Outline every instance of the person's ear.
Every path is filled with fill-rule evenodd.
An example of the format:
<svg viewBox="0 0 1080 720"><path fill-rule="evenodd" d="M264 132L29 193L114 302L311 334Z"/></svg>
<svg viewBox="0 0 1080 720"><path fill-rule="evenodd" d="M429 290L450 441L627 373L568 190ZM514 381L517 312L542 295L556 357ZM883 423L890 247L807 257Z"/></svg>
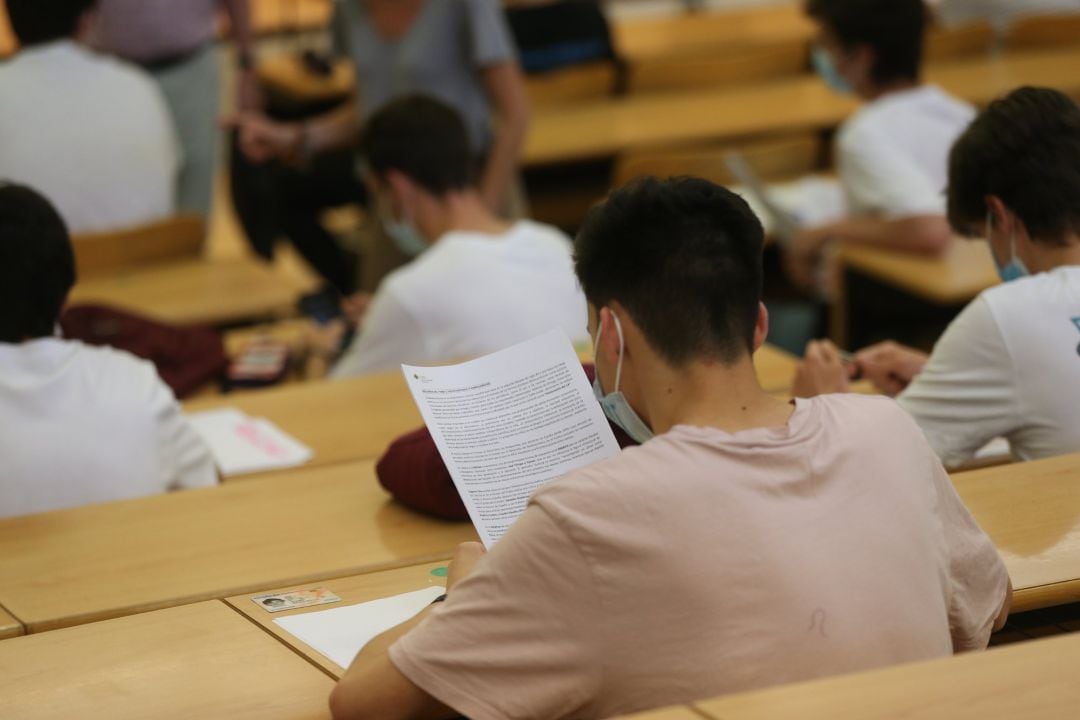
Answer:
<svg viewBox="0 0 1080 720"><path fill-rule="evenodd" d="M768 336L769 326L769 316L768 311L764 303L759 302L759 306L758 311L755 328L753 350L755 352L763 346Z"/></svg>
<svg viewBox="0 0 1080 720"><path fill-rule="evenodd" d="M398 170L390 169L385 173L384 184L395 210L399 214L405 214L412 205L412 200L417 188L407 176Z"/></svg>
<svg viewBox="0 0 1080 720"><path fill-rule="evenodd" d="M618 363L620 350L619 332L615 322L615 316L609 307L604 307L599 310L598 318L599 340L595 351L598 358L602 357L606 365L613 367Z"/></svg>
<svg viewBox="0 0 1080 720"><path fill-rule="evenodd" d="M845 48L841 51L843 59L837 68L845 77L852 87L862 93L867 87L873 84L873 70L876 56L873 48L865 43L849 49Z"/></svg>

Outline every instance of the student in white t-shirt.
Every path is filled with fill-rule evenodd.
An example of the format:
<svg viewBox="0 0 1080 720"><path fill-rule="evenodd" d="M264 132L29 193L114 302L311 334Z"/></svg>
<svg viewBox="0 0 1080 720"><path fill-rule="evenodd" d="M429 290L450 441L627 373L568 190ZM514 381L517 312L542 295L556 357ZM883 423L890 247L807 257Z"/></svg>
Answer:
<svg viewBox="0 0 1080 720"><path fill-rule="evenodd" d="M158 86L137 67L94 53L79 43L89 32L95 0L66 0L60 3L37 0L7 0L6 6L13 30L22 47L15 57L0 64L0 177L36 188L53 202L73 234L116 230L164 218L174 214L177 176L181 153L171 116Z"/></svg>
<svg viewBox="0 0 1080 720"><path fill-rule="evenodd" d="M816 344L809 349L796 388L802 396L845 390L850 369L860 370L885 392L899 395L897 402L915 418L940 456L947 465L961 465L990 440L1006 436L1015 455L1026 460L1080 451L1080 108L1065 95L1050 89L1023 88L992 104L955 144L950 161L949 218L958 233L988 238L1005 284L986 290L957 317L929 355L888 342L858 353L855 365L846 370L831 344Z"/></svg>
<svg viewBox="0 0 1080 720"><path fill-rule="evenodd" d="M183 417L175 397L149 363L114 349L92 347L54 337L54 328L76 275L73 255L65 224L47 200L28 188L0 183L0 517L16 516L216 484L218 478L208 449Z"/></svg>
<svg viewBox="0 0 1080 720"><path fill-rule="evenodd" d="M1009 606L1009 575L995 548L969 514L917 426L888 399L844 395L789 403L769 396L758 384L752 357L767 335L768 317L761 300L763 228L745 201L703 179L641 180L617 190L587 218L574 245L577 272L589 302L589 328L596 337L597 385L607 404L648 432L643 444L547 484L535 492L525 512L486 556L476 544L463 545L451 566L446 598L366 646L339 682L329 703L335 718L426 719L457 717L591 720L617 716L722 694L982 649Z"/></svg>
<svg viewBox="0 0 1080 720"><path fill-rule="evenodd" d="M402 363L429 364L451 361L495 351L561 326L574 341L587 340L585 301L573 273L570 240L557 229L528 221L504 222L487 209L474 183L474 166L464 125L454 109L423 95L395 100L370 119L362 137L360 152L368 167L368 178L380 217L387 232L404 253L417 258L384 279L362 319L357 336L331 372L337 378L395 369Z"/></svg>
<svg viewBox="0 0 1080 720"><path fill-rule="evenodd" d="M813 54L814 65L825 81L838 92L853 93L865 103L839 130L835 140L835 161L848 206L848 218L799 232L788 254L788 266L795 281L806 288L813 287L828 246L835 243L863 244L914 252L935 253L944 249L952 237L945 214L946 161L949 148L974 116L974 109L935 86L920 82L921 59L928 14L922 0L810 0L806 8L820 28Z"/></svg>

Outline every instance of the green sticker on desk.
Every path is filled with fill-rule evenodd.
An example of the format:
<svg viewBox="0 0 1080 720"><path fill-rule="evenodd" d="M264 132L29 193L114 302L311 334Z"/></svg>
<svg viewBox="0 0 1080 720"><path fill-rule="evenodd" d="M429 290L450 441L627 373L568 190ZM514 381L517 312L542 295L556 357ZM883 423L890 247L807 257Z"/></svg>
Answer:
<svg viewBox="0 0 1080 720"><path fill-rule="evenodd" d="M448 576L448 567L439 567L431 570L431 575L442 578Z"/></svg>

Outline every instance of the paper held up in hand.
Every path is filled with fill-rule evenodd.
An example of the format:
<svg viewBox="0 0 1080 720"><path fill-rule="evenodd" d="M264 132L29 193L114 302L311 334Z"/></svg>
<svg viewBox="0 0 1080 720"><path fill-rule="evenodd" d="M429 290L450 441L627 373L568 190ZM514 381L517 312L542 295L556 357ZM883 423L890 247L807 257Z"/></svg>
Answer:
<svg viewBox="0 0 1080 720"><path fill-rule="evenodd" d="M534 491L545 483L619 452L619 447L569 340L563 330L554 330L539 337L485 357L454 366L431 368L402 366L412 394L484 544L490 548L521 515Z"/></svg>

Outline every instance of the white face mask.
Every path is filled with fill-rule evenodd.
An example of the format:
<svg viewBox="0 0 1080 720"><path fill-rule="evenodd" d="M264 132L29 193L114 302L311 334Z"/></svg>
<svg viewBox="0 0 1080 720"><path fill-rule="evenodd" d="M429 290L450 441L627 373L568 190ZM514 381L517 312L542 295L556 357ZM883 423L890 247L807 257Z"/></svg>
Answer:
<svg viewBox="0 0 1080 720"><path fill-rule="evenodd" d="M612 313L619 341L619 357L617 362L615 383L613 392L605 395L598 370L593 383L594 393L608 419L623 430L638 444L642 444L654 437L654 433L633 409L619 389L625 345L621 323L616 315ZM594 339L594 357L597 353L598 345L602 330L601 324Z"/></svg>
<svg viewBox="0 0 1080 720"><path fill-rule="evenodd" d="M409 259L417 257L427 250L429 246L423 236L410 220L396 221L385 217L382 221L384 230L394 243L398 250Z"/></svg>
<svg viewBox="0 0 1080 720"><path fill-rule="evenodd" d="M379 197L376 201L376 212L386 234L393 242L396 248L405 256L411 259L417 257L430 247L424 237L416 227L408 213L402 220L395 220L392 215L387 209L391 207L391 203Z"/></svg>
<svg viewBox="0 0 1080 720"><path fill-rule="evenodd" d="M991 254L998 273L1002 281L1006 283L1031 275L1025 264L1016 253L1015 242L1015 231L1010 234L1009 246L1011 258L1004 265L999 261L991 245ZM992 211L988 210L986 228L986 237L989 244L992 233L993 223L993 216Z"/></svg>

